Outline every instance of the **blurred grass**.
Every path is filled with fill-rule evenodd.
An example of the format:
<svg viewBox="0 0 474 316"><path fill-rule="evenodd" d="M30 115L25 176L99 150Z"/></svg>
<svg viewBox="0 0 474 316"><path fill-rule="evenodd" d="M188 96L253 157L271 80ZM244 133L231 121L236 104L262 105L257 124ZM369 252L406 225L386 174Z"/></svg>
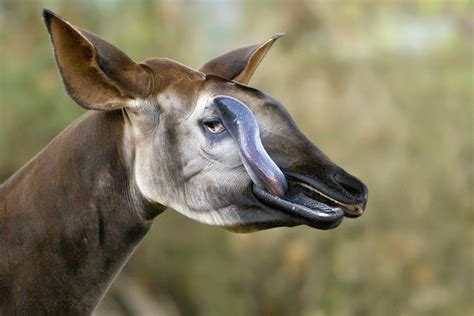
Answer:
<svg viewBox="0 0 474 316"><path fill-rule="evenodd" d="M52 9L76 24L99 34L122 49L137 61L154 56L170 57L197 68L209 58L231 48L258 42L277 32L288 33L273 48L251 82L254 86L269 92L286 105L303 131L337 163L365 181L371 191L366 215L356 220L346 220L337 230L324 232L303 227L288 229L283 228L246 235L237 235L195 223L172 212L166 212L155 220L153 228L123 271L153 294L166 293L186 315L474 315L474 299L473 132L473 63L474 9L472 1L238 1L134 1L115 0L99 1L25 1L0 0L0 181L5 179L28 160L83 111L65 96L58 78L48 38L41 20L41 5Z"/></svg>

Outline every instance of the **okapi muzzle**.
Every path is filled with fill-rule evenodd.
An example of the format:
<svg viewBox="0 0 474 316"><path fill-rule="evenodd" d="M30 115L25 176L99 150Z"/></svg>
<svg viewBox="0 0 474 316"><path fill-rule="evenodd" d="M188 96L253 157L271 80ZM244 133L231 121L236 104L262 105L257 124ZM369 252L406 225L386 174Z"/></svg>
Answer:
<svg viewBox="0 0 474 316"><path fill-rule="evenodd" d="M362 215L366 204L368 192L367 187L360 181L335 165L330 170L334 172L329 175L324 175L323 179L328 180L333 186L329 186L315 178L309 181L297 173L289 171L287 173L288 181L284 174L267 152L261 142L258 122L248 106L233 97L225 96L216 96L213 100L218 110L221 121L238 146L241 159L248 173L254 184L253 192L258 199L265 204L300 219L303 223L316 228L323 229L333 228L340 224L344 215L348 217L357 217ZM325 159L324 155L315 159Z"/></svg>

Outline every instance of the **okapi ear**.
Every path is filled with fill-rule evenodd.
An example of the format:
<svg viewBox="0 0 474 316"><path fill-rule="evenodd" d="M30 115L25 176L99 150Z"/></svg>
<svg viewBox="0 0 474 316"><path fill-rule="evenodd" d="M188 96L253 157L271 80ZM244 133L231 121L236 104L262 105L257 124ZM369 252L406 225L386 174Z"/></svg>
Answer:
<svg viewBox="0 0 474 316"><path fill-rule="evenodd" d="M247 84L258 66L270 48L276 40L284 35L283 33L279 33L262 43L233 50L216 57L208 62L200 68L200 71L206 74L212 74L229 80L233 80L240 83Z"/></svg>
<svg viewBox="0 0 474 316"><path fill-rule="evenodd" d="M152 85L152 78L145 66L136 63L121 51L97 36L87 31L77 28L50 11L44 8L43 17L51 39L57 64L67 93L73 100L81 106L88 109L105 110L125 107L130 99L137 98L144 98L150 94Z"/></svg>

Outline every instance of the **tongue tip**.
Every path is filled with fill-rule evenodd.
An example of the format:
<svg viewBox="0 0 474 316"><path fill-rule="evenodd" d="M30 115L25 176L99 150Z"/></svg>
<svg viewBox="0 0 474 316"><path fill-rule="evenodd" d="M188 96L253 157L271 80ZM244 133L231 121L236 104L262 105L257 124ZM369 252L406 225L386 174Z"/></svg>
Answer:
<svg viewBox="0 0 474 316"><path fill-rule="evenodd" d="M288 185L285 177L284 176L281 178L279 177L274 181L266 186L269 192L278 197L281 198L285 197L286 194L288 190Z"/></svg>
<svg viewBox="0 0 474 316"><path fill-rule="evenodd" d="M278 189L276 190L271 190L269 191L273 194L272 195L278 196L276 197L283 198L285 196L286 192L283 191Z"/></svg>

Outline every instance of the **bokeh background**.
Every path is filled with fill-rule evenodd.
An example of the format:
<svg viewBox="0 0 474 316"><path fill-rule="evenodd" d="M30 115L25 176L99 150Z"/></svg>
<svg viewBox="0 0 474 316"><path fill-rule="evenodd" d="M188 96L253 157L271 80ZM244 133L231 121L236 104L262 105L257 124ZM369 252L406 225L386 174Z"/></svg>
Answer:
<svg viewBox="0 0 474 316"><path fill-rule="evenodd" d="M136 61L155 56L169 57L196 68L213 56L233 48L259 42L278 32L286 32L286 36L277 42L259 68L251 84L270 93L285 104L303 131L338 164L365 181L371 191L366 214L357 220L347 220L334 231L319 231L304 227L282 228L246 235L239 235L193 222L170 210L157 217L152 229L126 266L97 310L97 315L474 315L473 106L474 2L469 0L374 1L128 1L124 0L78 1L0 0L0 181L4 180L33 156L67 125L83 113L63 92L41 16L41 7L48 7L74 23L99 34L122 49Z"/></svg>

